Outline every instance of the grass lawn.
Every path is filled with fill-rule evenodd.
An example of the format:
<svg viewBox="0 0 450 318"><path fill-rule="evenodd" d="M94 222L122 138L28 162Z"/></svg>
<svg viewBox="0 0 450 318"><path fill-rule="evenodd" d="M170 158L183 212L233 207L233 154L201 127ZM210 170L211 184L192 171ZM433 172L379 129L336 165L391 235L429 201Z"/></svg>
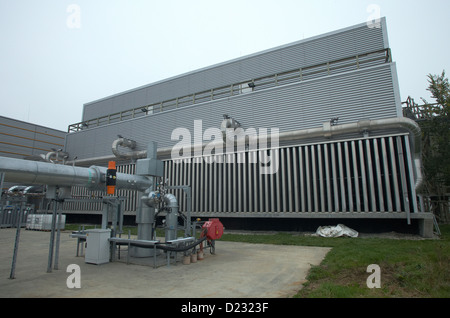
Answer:
<svg viewBox="0 0 450 318"><path fill-rule="evenodd" d="M441 238L437 240L422 239L412 240L376 238L324 238L282 233L271 235L234 235L228 234L223 236L224 240L288 245L319 246L333 247L321 264L312 268L307 278L308 281L295 297L314 298L370 298L389 297L446 298L450 297L450 225L444 225L440 227L442 234ZM380 276L381 288L368 289L366 281L373 272L366 272L369 264L376 264L380 266Z"/></svg>
<svg viewBox="0 0 450 318"><path fill-rule="evenodd" d="M310 298L384 298L396 297L417 298L450 298L450 225L441 225L442 236L438 239L407 239L367 238L326 238L287 233L265 234L224 234L221 240L241 242L288 245L333 247L321 264L312 268L307 278L308 281L295 297ZM380 268L380 276L381 288L368 288L366 283L367 279L373 272L367 273L367 267L371 264L377 264ZM136 234L136 228L131 228L132 234ZM128 229L124 229L124 233L128 233Z"/></svg>

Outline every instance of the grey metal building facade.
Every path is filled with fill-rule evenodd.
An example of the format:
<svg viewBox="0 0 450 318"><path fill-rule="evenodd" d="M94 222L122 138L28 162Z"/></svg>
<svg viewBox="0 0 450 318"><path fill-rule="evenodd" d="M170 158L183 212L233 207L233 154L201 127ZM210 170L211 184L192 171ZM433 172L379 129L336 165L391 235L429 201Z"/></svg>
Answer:
<svg viewBox="0 0 450 318"><path fill-rule="evenodd" d="M52 151L52 148L59 149L64 148L66 132L46 127L1 116L0 117L0 156L24 159L32 159L39 156L41 154L45 154Z"/></svg>
<svg viewBox="0 0 450 318"><path fill-rule="evenodd" d="M66 132L14 119L2 116L0 116L0 156L23 159L34 160L40 160L43 158L39 155L49 153L54 151L51 149L63 149L65 145L65 140ZM13 186L13 184L5 183L2 190L6 190L9 186Z"/></svg>
<svg viewBox="0 0 450 318"><path fill-rule="evenodd" d="M416 185L420 175L417 170L415 136L405 125L363 126L371 121L379 123L402 117L401 104L397 76L388 41L386 20L382 18L380 28L370 28L365 23L261 52L178 76L85 104L82 121L71 126L64 145L73 164L83 166L113 160L111 145L119 135L137 142L134 151L144 151L149 141L156 141L160 149L169 149L180 141L171 137L175 128L185 128L194 136L194 122L201 120L203 131L211 127L220 128L225 114L237 121L243 129L278 129L281 134L295 132L301 137L281 140L279 146L257 149L248 149L222 155L224 162L208 163L208 156L195 156L189 161L174 161L167 152L161 151L160 157L165 163L165 178L170 186L189 185L192 190L192 203L190 208L193 216L245 218L385 218L426 219L416 192ZM264 153L270 154L279 159L278 173L270 175L260 173L261 166L250 159ZM95 213L101 209L101 204L72 202L65 205L66 212ZM128 197L125 207L125 214L134 214L139 194L125 191L117 194ZM134 163L116 158L119 163L119 171L134 173ZM188 209L187 200L182 190L173 190L179 199L181 211ZM81 188L74 188L73 193L81 198L91 194ZM323 127L323 134L308 136L307 131ZM348 130L340 129L354 124L356 129Z"/></svg>

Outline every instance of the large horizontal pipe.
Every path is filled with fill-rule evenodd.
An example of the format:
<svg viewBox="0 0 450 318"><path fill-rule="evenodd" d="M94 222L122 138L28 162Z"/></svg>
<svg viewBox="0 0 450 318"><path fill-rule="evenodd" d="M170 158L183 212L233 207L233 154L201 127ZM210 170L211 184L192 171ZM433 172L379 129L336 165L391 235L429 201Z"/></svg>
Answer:
<svg viewBox="0 0 450 318"><path fill-rule="evenodd" d="M187 245L179 246L175 246L165 245L169 242L163 243L159 242L161 241L140 240L120 238L111 237L108 241L113 242L117 245L128 245L137 247L148 248L155 248L165 250L165 251L182 252L186 251L195 247L208 238L205 236ZM195 240L195 238L189 238L189 241Z"/></svg>
<svg viewBox="0 0 450 318"><path fill-rule="evenodd" d="M67 186L83 186L93 190L101 190L105 188L106 174L107 168L94 166L87 168L56 164L44 162L31 161L4 157L0 157L0 171L5 173L5 181L19 183L28 185L37 184L66 187ZM152 181L148 177L121 173L116 173L116 188L133 190L144 191L152 185Z"/></svg>
<svg viewBox="0 0 450 318"><path fill-rule="evenodd" d="M108 241L116 243L116 245L127 245L139 247L154 247L155 245L160 243L160 241L156 241L129 239L112 237L108 239L110 240Z"/></svg>
<svg viewBox="0 0 450 318"><path fill-rule="evenodd" d="M280 133L278 137L280 142L291 141L297 141L308 138L324 137L329 138L340 135L351 133L358 133L369 132L375 130L401 129L406 130L409 134L411 150L414 157L413 159L416 191L419 193L423 182L422 172L421 149L421 132L420 128L416 122L410 119L402 117L372 120L362 120L354 123L337 125L332 125L328 122L324 123L322 127L284 132ZM74 163L84 165L116 159L114 155L100 157L81 159ZM135 159L144 158L148 155L145 149L140 151L133 151L128 154L121 152L121 158ZM202 149L208 145L212 148L216 145L223 146L223 140L215 142L208 142L196 145L191 145L190 150L195 150ZM257 135L253 136L245 135L246 143L257 142L261 139L271 140L270 135ZM167 156L172 154L173 147L167 147L165 148L159 148L157 152L158 156ZM68 162L69 165L75 162Z"/></svg>

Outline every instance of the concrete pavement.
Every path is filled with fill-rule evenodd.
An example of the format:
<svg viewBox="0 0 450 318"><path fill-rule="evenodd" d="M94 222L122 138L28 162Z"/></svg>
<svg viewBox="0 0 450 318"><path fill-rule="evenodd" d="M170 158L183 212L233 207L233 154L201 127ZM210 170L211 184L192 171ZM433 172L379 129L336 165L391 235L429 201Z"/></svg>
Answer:
<svg viewBox="0 0 450 318"><path fill-rule="evenodd" d="M22 229L14 280L9 280L16 229L0 229L0 297L48 297L52 298L67 297L81 297L90 298L101 297L198 298L268 298L291 297L300 289L311 266L320 264L330 248L268 245L216 241L216 254L211 254L205 249L205 259L189 265L183 265L181 261L169 266L154 267L125 263L126 247L122 247L122 260L100 265L86 264L83 257L76 257L76 239L69 237L70 232L61 232L59 269L47 274L48 253L50 233ZM80 266L81 288L67 288L67 279L73 272L65 272L69 264L76 264Z"/></svg>

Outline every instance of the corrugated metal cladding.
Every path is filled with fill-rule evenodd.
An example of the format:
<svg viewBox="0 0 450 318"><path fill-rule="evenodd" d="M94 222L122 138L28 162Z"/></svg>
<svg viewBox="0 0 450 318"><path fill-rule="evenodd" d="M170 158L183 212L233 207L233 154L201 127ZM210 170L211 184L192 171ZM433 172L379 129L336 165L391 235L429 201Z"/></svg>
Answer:
<svg viewBox="0 0 450 318"><path fill-rule="evenodd" d="M261 164L251 158L259 155L258 151L230 154L233 164L210 163L204 158L198 157L190 163L166 161L165 176L170 186L191 185L192 191L192 211L197 215L222 213L226 216L241 212L249 213L312 212L417 212L416 196L414 188L413 170L409 148L408 136L389 136L391 137L373 138L305 145L270 150L272 160L279 158L279 168L277 174L260 174ZM174 193L180 198L181 211L186 211L186 198L181 189Z"/></svg>
<svg viewBox="0 0 450 318"><path fill-rule="evenodd" d="M36 156L50 152L52 148L59 149L64 148L66 132L53 129L1 116L0 117L0 156L18 158L22 159L27 157Z"/></svg>
<svg viewBox="0 0 450 318"><path fill-rule="evenodd" d="M190 185L192 190L192 216L219 216L223 217L244 216L265 216L274 213L279 217L292 217L299 212L352 212L356 213L379 212L418 212L414 185L413 169L408 135L403 134L394 134L386 136L333 141L284 147L270 150L271 159L278 158L278 172L271 175L260 174L262 165L257 160L260 151L250 151L225 155L225 160L234 160L234 164L222 163L215 157L193 158L190 162L182 161L165 160L165 178L170 186ZM90 212L101 210L101 206L77 202L65 206L65 210L70 210ZM118 194L129 196L125 208L126 214L133 214L137 205L137 193L122 193ZM187 200L183 190L170 190L179 198L180 210L187 211ZM133 172L134 164L120 166L120 170ZM79 189L74 192L81 191L83 196L88 196L90 191Z"/></svg>
<svg viewBox="0 0 450 318"><path fill-rule="evenodd" d="M319 64L339 59L388 48L388 43L385 18L381 22L381 28L370 28L364 23L358 25L275 48L188 73L88 103L84 104L83 121L134 108L148 105L162 101L237 83L256 78L290 70Z"/></svg>
<svg viewBox="0 0 450 318"><path fill-rule="evenodd" d="M227 114L239 121L244 129L253 128L278 128L281 132L294 130L320 127L334 117L339 117L339 124L355 122L362 119L390 118L399 116L400 106L393 81L396 71L394 62L385 64L333 75L327 75L322 77L231 97L198 104L98 127L92 128L69 134L66 139L66 148L71 158L76 156L80 159L111 155L111 145L118 135L135 140L137 144L137 150L145 150L149 141L156 141L159 147L167 147L175 145L179 140L171 141L172 131L176 128L189 128L193 139L195 120L202 120L203 131L211 127L219 128L223 118L223 114Z"/></svg>

